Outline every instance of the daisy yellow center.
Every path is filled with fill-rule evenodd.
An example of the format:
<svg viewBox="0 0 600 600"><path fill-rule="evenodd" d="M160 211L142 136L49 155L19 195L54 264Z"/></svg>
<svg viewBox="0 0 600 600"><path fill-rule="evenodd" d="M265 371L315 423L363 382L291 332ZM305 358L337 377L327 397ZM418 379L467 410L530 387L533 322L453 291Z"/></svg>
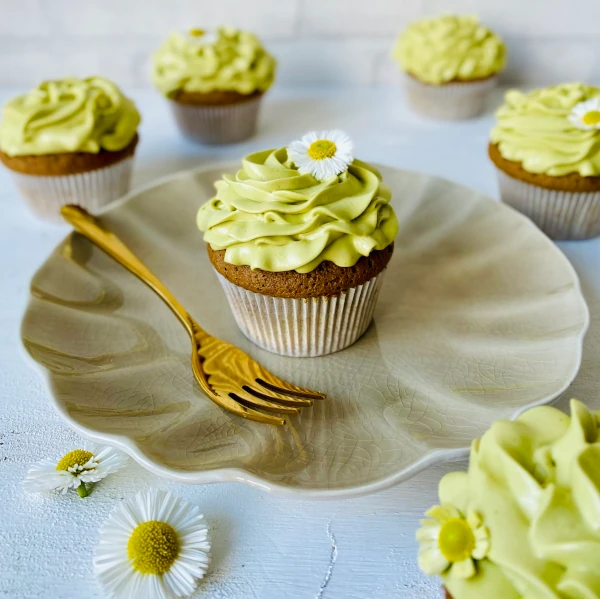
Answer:
<svg viewBox="0 0 600 600"><path fill-rule="evenodd" d="M600 123L600 111L593 110L585 113L582 119L585 124L590 125L596 125Z"/></svg>
<svg viewBox="0 0 600 600"><path fill-rule="evenodd" d="M63 470L67 471L70 467L74 467L76 465L82 466L88 462L94 456L91 452L84 450L80 449L76 449L68 453L62 457L55 467L57 471Z"/></svg>
<svg viewBox="0 0 600 600"><path fill-rule="evenodd" d="M335 154L337 150L336 144L329 140L318 140L310 144L308 150L308 154L312 159L317 160L323 160L328 158L332 158Z"/></svg>
<svg viewBox="0 0 600 600"><path fill-rule="evenodd" d="M205 30L197 28L193 28L189 30L189 35L193 37L201 37L205 34Z"/></svg>
<svg viewBox="0 0 600 600"><path fill-rule="evenodd" d="M453 518L446 521L442 524L438 539L439 548L444 557L450 562L460 562L467 559L471 556L476 544L475 537L467 521L461 518Z"/></svg>
<svg viewBox="0 0 600 600"><path fill-rule="evenodd" d="M134 569L143 574L162 575L169 571L179 553L179 542L177 534L171 525L162 521L152 520L139 524L134 530L129 539L127 546L128 557L132 562Z"/></svg>

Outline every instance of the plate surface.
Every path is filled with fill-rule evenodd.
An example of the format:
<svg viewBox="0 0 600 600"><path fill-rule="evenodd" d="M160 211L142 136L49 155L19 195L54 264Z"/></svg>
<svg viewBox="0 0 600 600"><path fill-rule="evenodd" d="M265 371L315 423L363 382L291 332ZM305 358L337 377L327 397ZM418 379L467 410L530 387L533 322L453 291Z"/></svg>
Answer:
<svg viewBox="0 0 600 600"><path fill-rule="evenodd" d="M382 167L401 225L373 324L357 343L343 352L312 360L279 357L255 347L239 333L211 267L194 217L198 208L212 193L214 179L238 166L228 166L183 173L131 194L103 215L106 221L166 284L208 332L240 346L277 375L299 385L327 392L328 398L294 418L284 429L234 418L205 398L194 383L189 366L189 342L183 329L157 297L140 282L79 235L71 235L54 252L33 278L30 301L22 325L23 344L44 373L57 410L83 436L124 449L142 464L159 475L192 483L241 481L284 494L318 498L344 497L375 491L403 480L431 463L467 456L469 444L497 419L513 417L526 408L549 401L565 390L578 371L588 315L575 272L561 252L523 216L479 193L435 177Z"/></svg>

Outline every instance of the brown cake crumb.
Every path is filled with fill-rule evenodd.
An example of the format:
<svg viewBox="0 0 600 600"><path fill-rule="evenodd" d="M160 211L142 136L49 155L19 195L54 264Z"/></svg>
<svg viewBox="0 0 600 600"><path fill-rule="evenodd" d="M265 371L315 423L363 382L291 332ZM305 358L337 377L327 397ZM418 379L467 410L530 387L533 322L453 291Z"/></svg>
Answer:
<svg viewBox="0 0 600 600"><path fill-rule="evenodd" d="M130 143L120 151L110 151L102 149L98 154L83 152L64 153L36 155L10 156L0 151L0 161L11 170L26 174L44 176L60 176L87 172L107 167L133 155L140 137L136 134Z"/></svg>
<svg viewBox="0 0 600 600"><path fill-rule="evenodd" d="M508 175L516 179L548 189L573 192L595 192L600 191L600 176L595 176L585 177L578 174L580 173L572 173L562 176L553 176L545 174L532 173L523 168L522 164L519 162L508 160L501 155L498 144L490 143L488 147L488 154L493 163L500 169Z"/></svg>
<svg viewBox="0 0 600 600"><path fill-rule="evenodd" d="M170 99L178 103L189 105L218 106L236 104L254 99L263 94L259 90L249 94L242 94L235 91L215 91L203 93L197 92L187 92L180 90L173 95Z"/></svg>
<svg viewBox="0 0 600 600"><path fill-rule="evenodd" d="M349 289L363 284L384 270L392 256L394 243L382 250L372 252L369 256L360 258L356 264L351 267L340 267L329 261L324 261L310 273L299 273L295 271L269 272L257 269L253 270L248 266L237 266L224 262L225 250L214 250L208 245L208 252L211 262L217 271L231 282L250 291L269 296L289 298L303 298L324 296L333 297Z"/></svg>

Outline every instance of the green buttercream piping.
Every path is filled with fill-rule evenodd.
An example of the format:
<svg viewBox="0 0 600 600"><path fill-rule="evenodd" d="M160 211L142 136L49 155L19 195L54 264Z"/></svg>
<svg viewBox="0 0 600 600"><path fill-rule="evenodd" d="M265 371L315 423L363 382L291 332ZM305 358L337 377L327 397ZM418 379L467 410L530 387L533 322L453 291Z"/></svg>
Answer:
<svg viewBox="0 0 600 600"><path fill-rule="evenodd" d="M454 598L599 598L600 591L600 442L598 438L600 413L592 413L579 401L571 399L571 418L553 407L539 407L527 411L514 422L500 421L472 445L468 473L449 473L440 481L439 492L441 502L453 504L465 515L470 509L478 512L489 531L491 547L487 558L478 562L476 575L468 579L460 579L449 574L442 576L445 585Z"/></svg>
<svg viewBox="0 0 600 600"><path fill-rule="evenodd" d="M501 38L479 23L478 17L472 16L458 16L447 15L439 17L426 19L410 24L400 35L393 49L393 56L404 70L426 83L438 85L455 80L470 80L488 77L502 71L506 62L505 46Z"/></svg>
<svg viewBox="0 0 600 600"><path fill-rule="evenodd" d="M492 142L498 144L501 155L506 159L522 163L524 169L533 173L542 173L553 176L559 176L576 173L582 176L600 176L600 129L584 130L576 128L567 118L577 103L600 97L600 89L580 83L570 83L534 90L528 93L512 90L506 93L504 105L497 111L497 124L492 130L490 138Z"/></svg>
<svg viewBox="0 0 600 600"><path fill-rule="evenodd" d="M391 190L381 182L381 176L375 168L355 159L348 171L321 182L309 174L300 174L296 167L288 158L286 148L254 153L244 158L242 169L235 175L226 175L215 183L217 194L199 209L197 220L199 229L204 232L204 239L214 249L226 249L225 261L234 265L244 265L272 272L295 270L302 273L310 272L326 259L341 267L351 267L362 257L388 246L397 234L398 222L390 204Z"/></svg>
<svg viewBox="0 0 600 600"><path fill-rule="evenodd" d="M176 32L171 34L154 56L152 79L155 85L165 96L170 97L179 91L206 93L214 91L233 91L243 94L250 94L257 91L264 92L270 87L274 80L276 60L266 52L259 40L254 34L231 28L220 28L216 33L216 38L212 40L207 36L199 36L187 35Z"/></svg>
<svg viewBox="0 0 600 600"><path fill-rule="evenodd" d="M115 84L101 77L92 77L85 79L70 78L58 81L46 81L26 94L15 97L4 106L2 120L0 124L0 149L10 156L55 154L69 152L97 153L102 150L117 151L126 147L135 136L140 120L140 116L133 102L122 94Z"/></svg>

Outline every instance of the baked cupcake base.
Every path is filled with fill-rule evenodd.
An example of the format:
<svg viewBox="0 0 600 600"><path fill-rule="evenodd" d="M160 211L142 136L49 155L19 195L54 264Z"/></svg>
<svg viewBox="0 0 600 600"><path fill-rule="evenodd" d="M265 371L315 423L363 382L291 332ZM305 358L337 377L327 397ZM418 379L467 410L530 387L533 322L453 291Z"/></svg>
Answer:
<svg viewBox="0 0 600 600"><path fill-rule="evenodd" d="M134 155L138 140L138 135L123 149L118 151L102 151L96 154L80 152L33 156L16 156L12 157L0 152L0 160L9 170L17 187L32 211L42 218L48 220L62 221L60 209L63 204L78 204L93 213L101 210L104 206L128 192L130 187Z"/></svg>
<svg viewBox="0 0 600 600"><path fill-rule="evenodd" d="M487 78L470 81L459 81L436 85L428 84L409 74L404 74L404 88L410 107L417 113L430 118L445 120L461 120L475 117L483 112L490 92L497 84L497 76L491 76Z"/></svg>
<svg viewBox="0 0 600 600"><path fill-rule="evenodd" d="M234 102L231 96L224 93L220 95L210 94L191 94L181 95L169 100L170 107L181 134L192 141L207 144L224 144L241 142L253 136L256 132L262 93L256 93L246 96L235 94L236 98ZM211 98L214 103L210 103Z"/></svg>
<svg viewBox="0 0 600 600"><path fill-rule="evenodd" d="M225 293L237 324L246 337L262 348L281 355L296 357L316 357L339 351L353 344L367 329L372 319L387 264L393 252L393 244L381 251L375 251L368 257L363 257L352 267L338 267L332 263L322 263L312 272L303 274L294 272L273 273L230 265L224 262L224 251L215 251L208 247L209 256Z"/></svg>
<svg viewBox="0 0 600 600"><path fill-rule="evenodd" d="M360 286L351 288L334 297L289 298L273 297L255 293L233 284L220 274L218 276L238 326L244 335L259 347L277 354L294 357L316 357L340 351L357 341L366 330L372 320L384 273L382 273Z"/></svg>
<svg viewBox="0 0 600 600"><path fill-rule="evenodd" d="M496 144L489 144L489 155L496 167L501 200L515 208L535 222L538 227L551 238L555 240L577 240L586 239L600 235L600 177L583 177L575 173L560 177L529 173L519 163L503 159Z"/></svg>
<svg viewBox="0 0 600 600"><path fill-rule="evenodd" d="M108 204L124 195L130 190L133 162L133 158L129 158L110 166L83 173L61 176L41 176L12 172L13 180L32 211L38 216L44 219L59 222L63 220L60 213L61 207L65 204L77 204L92 213L98 212Z"/></svg>

